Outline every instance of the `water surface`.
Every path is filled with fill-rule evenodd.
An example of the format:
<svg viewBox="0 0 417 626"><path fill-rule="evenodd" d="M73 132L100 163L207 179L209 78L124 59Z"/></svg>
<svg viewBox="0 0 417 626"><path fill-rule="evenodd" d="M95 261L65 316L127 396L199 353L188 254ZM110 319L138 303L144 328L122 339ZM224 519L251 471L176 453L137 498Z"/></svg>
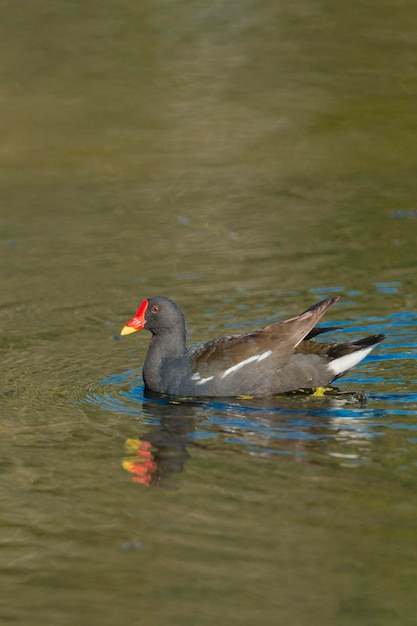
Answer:
<svg viewBox="0 0 417 626"><path fill-rule="evenodd" d="M387 3L253 2L126 2L116 4L5 2L1 27L2 111L5 126L0 155L0 304L2 383L0 391L1 469L1 622L23 625L228 624L415 625L416 613L417 374L415 111L415 7L411 2ZM382 332L388 336L363 363L338 382L339 391L319 397L306 394L258 400L226 399L177 402L144 396L140 372L150 336L144 332L117 342L113 338L144 298L160 292L174 298L186 313L190 343L246 330L298 313L325 296L340 295L340 301L325 317L336 341Z"/></svg>

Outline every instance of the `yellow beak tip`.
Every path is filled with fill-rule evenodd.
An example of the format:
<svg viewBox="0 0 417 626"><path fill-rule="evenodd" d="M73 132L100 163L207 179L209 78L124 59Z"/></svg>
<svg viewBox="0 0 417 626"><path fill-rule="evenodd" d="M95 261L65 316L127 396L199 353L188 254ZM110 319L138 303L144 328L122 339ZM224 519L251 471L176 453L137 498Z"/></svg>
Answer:
<svg viewBox="0 0 417 626"><path fill-rule="evenodd" d="M121 329L120 336L124 336L135 332L139 329L136 329L130 326L126 325Z"/></svg>

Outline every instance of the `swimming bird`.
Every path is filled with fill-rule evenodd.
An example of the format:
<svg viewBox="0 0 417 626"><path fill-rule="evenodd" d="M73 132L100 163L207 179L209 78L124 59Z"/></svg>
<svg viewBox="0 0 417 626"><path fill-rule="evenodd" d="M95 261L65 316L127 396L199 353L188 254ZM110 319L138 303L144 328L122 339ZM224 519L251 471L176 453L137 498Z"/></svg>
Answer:
<svg viewBox="0 0 417 626"><path fill-rule="evenodd" d="M121 336L146 328L152 335L143 367L143 378L146 390L162 394L185 397L269 396L290 391L327 386L361 361L379 343L384 339L384 335L378 334L347 342L317 342L314 338L335 328L315 327L326 311L338 301L340 297L331 297L316 303L297 316L282 321L278 321L258 330L214 339L196 346L187 347L184 314L174 301L164 296L154 296L143 301L136 313L122 329Z"/></svg>

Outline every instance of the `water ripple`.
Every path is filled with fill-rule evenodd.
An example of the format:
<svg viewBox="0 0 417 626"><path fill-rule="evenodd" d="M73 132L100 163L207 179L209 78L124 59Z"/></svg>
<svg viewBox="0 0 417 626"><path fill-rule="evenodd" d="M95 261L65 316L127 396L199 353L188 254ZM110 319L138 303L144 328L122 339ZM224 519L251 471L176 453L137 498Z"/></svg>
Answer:
<svg viewBox="0 0 417 626"><path fill-rule="evenodd" d="M409 436L416 431L417 393L409 389L410 372L416 359L413 339L417 318L415 314L406 312L382 318L361 317L355 326L334 322L339 328L334 333L342 336L382 332L389 325L390 333L380 352L375 352L341 381L339 389L320 397L305 393L247 400L231 399L188 399L180 402L161 397L146 397L140 371L132 369L106 378L90 386L82 402L94 406L100 410L115 413L118 418L135 418L129 446L136 451L125 458L124 465L136 481L158 485L169 473L182 471L188 455L187 448L191 446L206 447L226 447L230 450L263 455L292 455L294 459L316 460L323 457L348 467L370 462L376 442L386 439L391 434L401 438L395 445L413 456L413 460L403 466L415 466L415 437Z"/></svg>

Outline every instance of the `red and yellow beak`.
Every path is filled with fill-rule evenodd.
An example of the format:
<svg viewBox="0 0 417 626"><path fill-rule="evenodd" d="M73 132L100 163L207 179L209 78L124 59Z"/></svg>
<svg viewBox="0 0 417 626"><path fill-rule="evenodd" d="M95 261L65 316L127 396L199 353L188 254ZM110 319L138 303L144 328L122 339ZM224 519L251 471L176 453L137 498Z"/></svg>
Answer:
<svg viewBox="0 0 417 626"><path fill-rule="evenodd" d="M140 330L144 328L146 322L145 317L146 310L148 305L148 300L144 300L141 304L137 312L125 326L121 329L120 335L124 336Z"/></svg>

